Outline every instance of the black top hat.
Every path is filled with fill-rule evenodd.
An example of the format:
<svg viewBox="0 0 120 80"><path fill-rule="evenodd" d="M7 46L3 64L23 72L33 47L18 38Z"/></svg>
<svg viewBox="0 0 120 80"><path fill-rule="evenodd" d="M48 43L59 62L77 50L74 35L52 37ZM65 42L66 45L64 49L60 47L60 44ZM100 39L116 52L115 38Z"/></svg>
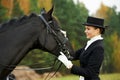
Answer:
<svg viewBox="0 0 120 80"><path fill-rule="evenodd" d="M105 29L104 23L104 19L92 17L88 16L87 21L87 22L82 25L84 25L97 27Z"/></svg>

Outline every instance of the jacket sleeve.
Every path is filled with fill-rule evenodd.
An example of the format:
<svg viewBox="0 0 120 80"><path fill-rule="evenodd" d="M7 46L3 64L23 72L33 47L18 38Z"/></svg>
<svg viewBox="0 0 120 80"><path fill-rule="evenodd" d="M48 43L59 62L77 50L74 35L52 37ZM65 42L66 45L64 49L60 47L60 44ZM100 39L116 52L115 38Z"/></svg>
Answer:
<svg viewBox="0 0 120 80"><path fill-rule="evenodd" d="M103 52L104 54L104 50L103 47L98 47L94 48L94 49L91 54L88 60L87 66L86 67L82 67L74 65L73 66L71 69L71 73L78 75L85 76L83 77L88 77L95 76L99 74L99 70L103 60L104 56Z"/></svg>

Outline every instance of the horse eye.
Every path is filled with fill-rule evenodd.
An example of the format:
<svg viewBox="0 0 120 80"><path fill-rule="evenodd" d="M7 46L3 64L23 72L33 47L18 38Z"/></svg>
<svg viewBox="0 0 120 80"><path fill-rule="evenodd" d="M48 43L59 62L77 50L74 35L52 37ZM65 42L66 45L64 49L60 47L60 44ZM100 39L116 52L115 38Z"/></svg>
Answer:
<svg viewBox="0 0 120 80"><path fill-rule="evenodd" d="M67 36L66 31L60 30L63 34L66 38Z"/></svg>

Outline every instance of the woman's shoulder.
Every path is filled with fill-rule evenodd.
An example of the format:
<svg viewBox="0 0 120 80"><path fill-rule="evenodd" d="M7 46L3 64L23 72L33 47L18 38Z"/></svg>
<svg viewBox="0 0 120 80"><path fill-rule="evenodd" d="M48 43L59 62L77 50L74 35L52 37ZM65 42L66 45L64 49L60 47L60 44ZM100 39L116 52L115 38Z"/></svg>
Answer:
<svg viewBox="0 0 120 80"><path fill-rule="evenodd" d="M98 40L94 42L93 42L88 49L90 51L98 49L96 50L100 49L103 49L104 51L103 40Z"/></svg>

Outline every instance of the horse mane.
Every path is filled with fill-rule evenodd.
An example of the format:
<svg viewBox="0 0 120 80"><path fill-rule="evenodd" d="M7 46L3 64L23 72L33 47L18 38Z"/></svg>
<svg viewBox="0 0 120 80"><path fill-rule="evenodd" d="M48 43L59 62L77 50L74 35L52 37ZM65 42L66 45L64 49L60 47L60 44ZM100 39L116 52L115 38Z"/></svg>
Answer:
<svg viewBox="0 0 120 80"><path fill-rule="evenodd" d="M0 25L0 33L2 30L2 32L8 29L9 28L13 28L18 26L16 25L20 25L27 21L29 19L34 17L38 17L38 15L34 13L31 13L31 14L27 16L28 15L25 15L19 18L16 18L16 17L9 20L8 21L1 24Z"/></svg>

